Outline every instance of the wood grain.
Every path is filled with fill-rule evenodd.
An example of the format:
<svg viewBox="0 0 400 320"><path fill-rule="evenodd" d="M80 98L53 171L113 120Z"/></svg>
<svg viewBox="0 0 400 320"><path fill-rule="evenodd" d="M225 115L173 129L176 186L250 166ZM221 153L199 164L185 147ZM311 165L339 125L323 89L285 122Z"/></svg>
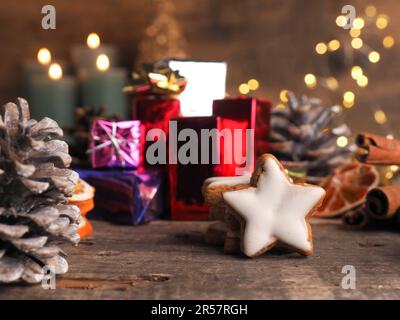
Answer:
<svg viewBox="0 0 400 320"><path fill-rule="evenodd" d="M314 224L315 255L307 258L295 254L276 251L268 253L256 259L249 259L239 255L224 255L221 247L207 245L204 240L204 234L209 222L180 222L158 221L141 227L118 226L94 221L95 235L82 241L78 247L63 247L69 253L70 271L67 275L57 277L57 290L45 290L40 286L26 286L18 285L0 287L0 299L350 299L400 299L400 238L398 232L381 230L367 231L351 231L334 222ZM348 264L354 265L357 273L357 290L345 290L341 288L342 267Z"/></svg>

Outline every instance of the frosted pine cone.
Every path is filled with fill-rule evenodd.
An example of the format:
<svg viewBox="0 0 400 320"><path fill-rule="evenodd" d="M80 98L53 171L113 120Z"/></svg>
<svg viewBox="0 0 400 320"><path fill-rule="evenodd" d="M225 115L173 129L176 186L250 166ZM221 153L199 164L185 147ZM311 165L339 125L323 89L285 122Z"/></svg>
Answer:
<svg viewBox="0 0 400 320"><path fill-rule="evenodd" d="M9 103L1 107L0 124L0 282L8 283L18 281L24 281L30 283L40 282L43 277L43 267L47 266L56 273L65 273L68 269L65 253L53 243L64 239L75 244L79 242L78 225L81 217L79 209L75 206L67 205L67 197L72 195L79 176L74 171L67 169L71 161L66 142L57 139L64 134L56 122L49 118L45 118L38 122L30 118L28 102L19 97L17 104Z"/></svg>
<svg viewBox="0 0 400 320"><path fill-rule="evenodd" d="M299 99L295 96L293 92L287 92L288 101L286 109L277 109L273 110L271 122L271 135L270 152L276 156L289 169L298 170L304 172L307 177L315 182L330 174L335 168L346 163L350 160L350 147L340 148L336 142L339 136L350 136L350 129L346 124L342 123L337 124L341 108L340 106L323 107L319 99L303 96Z"/></svg>

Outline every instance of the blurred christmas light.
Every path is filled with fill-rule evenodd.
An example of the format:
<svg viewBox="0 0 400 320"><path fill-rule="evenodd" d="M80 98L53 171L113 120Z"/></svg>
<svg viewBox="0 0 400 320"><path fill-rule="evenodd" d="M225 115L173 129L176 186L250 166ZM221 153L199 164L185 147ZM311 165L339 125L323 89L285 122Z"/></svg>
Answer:
<svg viewBox="0 0 400 320"><path fill-rule="evenodd" d="M344 136L339 136L341 137L338 137L336 142L339 147L343 147L342 148L347 146L348 144L348 138Z"/></svg>
<svg viewBox="0 0 400 320"><path fill-rule="evenodd" d="M349 32L350 36L354 38L359 37L361 34L361 30L359 29L351 28Z"/></svg>
<svg viewBox="0 0 400 320"><path fill-rule="evenodd" d="M108 70L110 65L110 62L108 56L105 54L101 54L97 57L96 62L96 66L99 71L104 72Z"/></svg>
<svg viewBox="0 0 400 320"><path fill-rule="evenodd" d="M240 84L238 89L240 93L245 95L249 93L250 89L248 84L244 83L243 83L241 84Z"/></svg>
<svg viewBox="0 0 400 320"><path fill-rule="evenodd" d="M315 51L319 54L321 55L326 53L328 49L327 45L325 43L321 42L319 43L315 46Z"/></svg>
<svg viewBox="0 0 400 320"><path fill-rule="evenodd" d="M377 11L376 7L373 5L367 5L365 9L365 12L366 16L370 17L374 17L376 15Z"/></svg>
<svg viewBox="0 0 400 320"><path fill-rule="evenodd" d="M250 79L247 84L248 84L249 89L252 90L257 90L259 87L259 81L255 79Z"/></svg>
<svg viewBox="0 0 400 320"><path fill-rule="evenodd" d="M354 102L355 98L355 96L353 92L351 91L346 91L343 95L343 100L347 102Z"/></svg>
<svg viewBox="0 0 400 320"><path fill-rule="evenodd" d="M335 51L339 49L340 47L340 42L338 40L334 39L332 40L328 43L328 47L329 51Z"/></svg>
<svg viewBox="0 0 400 320"><path fill-rule="evenodd" d="M288 102L287 94L287 90L281 90L279 96L281 101L284 102Z"/></svg>
<svg viewBox="0 0 400 320"><path fill-rule="evenodd" d="M385 48L392 48L394 46L394 42L395 42L393 37L391 36L387 36L383 39L382 43Z"/></svg>
<svg viewBox="0 0 400 320"><path fill-rule="evenodd" d="M91 49L95 49L99 47L100 45L100 37L95 33L90 33L87 37L87 46Z"/></svg>
<svg viewBox="0 0 400 320"><path fill-rule="evenodd" d="M308 73L310 74L306 74L304 78L304 81L307 87L313 89L311 88L315 88L317 84L316 78L314 74Z"/></svg>
<svg viewBox="0 0 400 320"><path fill-rule="evenodd" d="M45 65L49 64L51 61L51 55L50 51L46 48L42 48L38 51L37 58L40 64Z"/></svg>
<svg viewBox="0 0 400 320"><path fill-rule="evenodd" d="M284 109L287 107L283 104L277 104L275 107L275 109Z"/></svg>
<svg viewBox="0 0 400 320"><path fill-rule="evenodd" d="M374 113L374 116L375 120L378 124L382 124L381 125L386 123L387 122L387 118L385 112L383 110L379 110Z"/></svg>
<svg viewBox="0 0 400 320"><path fill-rule="evenodd" d="M380 59L380 54L378 53L379 52L373 51L369 53L368 58L371 63L377 63Z"/></svg>
<svg viewBox="0 0 400 320"><path fill-rule="evenodd" d="M357 78L357 82L358 86L362 87L366 87L368 84L368 78L364 75L360 76L362 77Z"/></svg>
<svg viewBox="0 0 400 320"><path fill-rule="evenodd" d="M356 29L361 29L363 28L365 24L364 20L360 17L359 17L355 19L354 18L353 24L353 28Z"/></svg>
<svg viewBox="0 0 400 320"><path fill-rule="evenodd" d="M363 76L363 71L361 67L359 66L353 66L351 70L351 74L352 78L356 80Z"/></svg>
<svg viewBox="0 0 400 320"><path fill-rule="evenodd" d="M399 166L397 165L391 165L390 168L391 171L395 172L399 170Z"/></svg>
<svg viewBox="0 0 400 320"><path fill-rule="evenodd" d="M336 18L336 22L337 26L342 27L344 27L347 23L347 18L345 16L341 15Z"/></svg>
<svg viewBox="0 0 400 320"><path fill-rule="evenodd" d="M354 38L353 40L352 38L351 45L354 49L360 49L363 45L363 40L360 38Z"/></svg>
<svg viewBox="0 0 400 320"><path fill-rule="evenodd" d="M392 140L394 139L394 136L392 134L388 134L387 136L386 134L386 138Z"/></svg>
<svg viewBox="0 0 400 320"><path fill-rule="evenodd" d="M333 91L337 90L339 86L339 84L336 78L334 77L328 77L326 80L326 84L329 89Z"/></svg>
<svg viewBox="0 0 400 320"><path fill-rule="evenodd" d="M63 75L63 71L61 66L59 64L55 63L54 63L52 64L51 64L48 70L48 73L49 77L53 80L59 80L61 79Z"/></svg>
<svg viewBox="0 0 400 320"><path fill-rule="evenodd" d="M353 107L354 105L354 99L353 101L349 101L343 100L343 101L342 103L345 108L349 108L348 109Z"/></svg>
<svg viewBox="0 0 400 320"><path fill-rule="evenodd" d="M389 22L389 20L387 16L383 14L379 14L376 20L376 25L378 29L385 29L387 26Z"/></svg>

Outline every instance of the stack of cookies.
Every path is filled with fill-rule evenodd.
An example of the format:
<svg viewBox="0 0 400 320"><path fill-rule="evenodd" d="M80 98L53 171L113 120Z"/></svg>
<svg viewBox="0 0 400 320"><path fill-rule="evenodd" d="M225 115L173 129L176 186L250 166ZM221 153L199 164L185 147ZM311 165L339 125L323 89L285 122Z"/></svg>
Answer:
<svg viewBox="0 0 400 320"><path fill-rule="evenodd" d="M207 179L203 186L203 195L210 208L210 218L219 222L211 225L207 233L207 241L216 244L223 243L225 253L243 252L247 257L255 257L264 253L279 243L305 255L313 254L312 232L309 220L311 216L321 204L325 195L324 188L308 184L295 184L288 176L285 169L273 155L264 154L257 161L254 173L251 177L215 177Z"/></svg>

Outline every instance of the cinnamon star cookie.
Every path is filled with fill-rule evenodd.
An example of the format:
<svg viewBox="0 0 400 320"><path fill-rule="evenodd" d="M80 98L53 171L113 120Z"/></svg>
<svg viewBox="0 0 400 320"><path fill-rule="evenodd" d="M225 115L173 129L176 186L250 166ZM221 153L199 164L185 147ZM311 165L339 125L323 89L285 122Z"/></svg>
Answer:
<svg viewBox="0 0 400 320"><path fill-rule="evenodd" d="M275 157L269 154L265 154L258 159L255 171L251 179L251 186L240 190L224 192L223 197L228 206L240 217L241 225L241 248L243 253L250 257L255 257L272 248L278 241L305 255L309 255L313 253L312 231L308 220L313 212L319 207L325 195L324 189L320 187L306 184L294 184L288 176L284 168Z"/></svg>

